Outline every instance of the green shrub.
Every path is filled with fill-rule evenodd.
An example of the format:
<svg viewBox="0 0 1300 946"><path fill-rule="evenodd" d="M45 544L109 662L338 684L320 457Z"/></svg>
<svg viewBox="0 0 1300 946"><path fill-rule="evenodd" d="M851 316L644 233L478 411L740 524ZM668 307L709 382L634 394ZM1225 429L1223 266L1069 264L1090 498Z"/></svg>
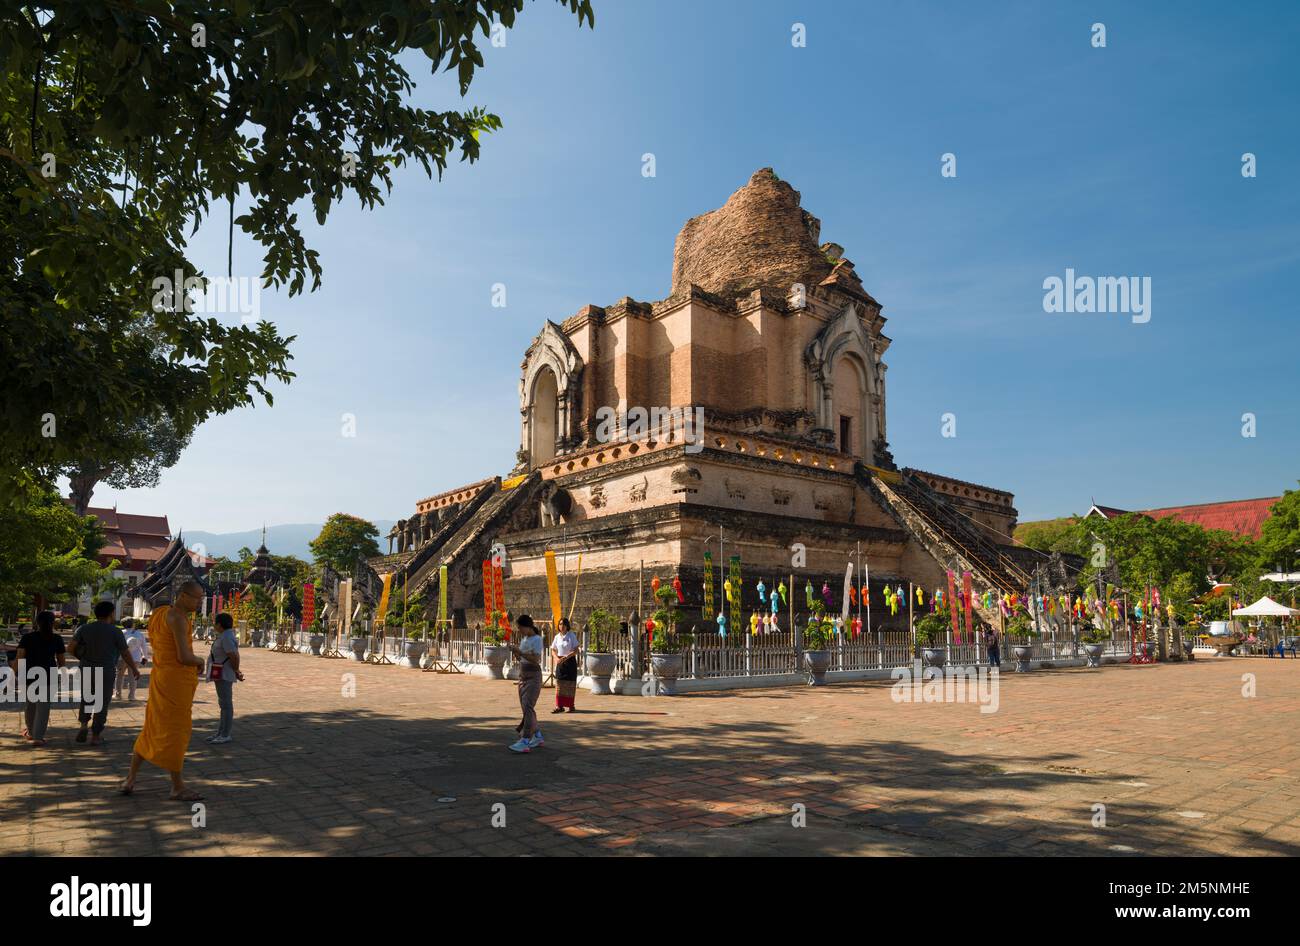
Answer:
<svg viewBox="0 0 1300 946"><path fill-rule="evenodd" d="M618 629L620 623L617 616L603 609L597 608L590 615L587 622L587 641L586 648L588 653L607 653L612 651L614 636Z"/></svg>
<svg viewBox="0 0 1300 946"><path fill-rule="evenodd" d="M918 647L927 648L941 645L945 640L946 632L951 628L951 621L946 613L933 612L925 615L914 622L914 630Z"/></svg>

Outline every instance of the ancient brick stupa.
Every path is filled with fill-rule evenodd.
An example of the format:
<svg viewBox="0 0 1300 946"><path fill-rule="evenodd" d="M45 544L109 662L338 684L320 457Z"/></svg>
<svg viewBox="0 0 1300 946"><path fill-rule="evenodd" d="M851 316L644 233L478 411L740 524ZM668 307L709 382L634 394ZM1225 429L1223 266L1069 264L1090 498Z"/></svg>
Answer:
<svg viewBox="0 0 1300 946"><path fill-rule="evenodd" d="M510 611L549 615L543 552L550 548L566 558L570 578L582 553L577 618L597 606L624 613L645 605L637 580L680 578L690 615L701 614L704 552L716 563L741 556L745 613L758 606L756 582L835 580L858 549L877 580L939 587L948 569L973 571L977 591L1024 591L1027 578L1009 544L1016 519L1012 493L895 465L886 436L886 320L839 245L821 241L819 220L802 208L798 191L763 168L718 209L688 221L677 236L670 295L653 303L624 298L611 306L588 305L561 322L547 321L524 355L519 386L522 431L517 465L510 477L489 479L424 499L390 534L390 554L371 561L376 570L405 572L411 592L436 584L439 565L449 566L452 609L481 609L481 561L498 542L509 561L505 593ZM807 549L802 567L791 566L795 542Z"/></svg>

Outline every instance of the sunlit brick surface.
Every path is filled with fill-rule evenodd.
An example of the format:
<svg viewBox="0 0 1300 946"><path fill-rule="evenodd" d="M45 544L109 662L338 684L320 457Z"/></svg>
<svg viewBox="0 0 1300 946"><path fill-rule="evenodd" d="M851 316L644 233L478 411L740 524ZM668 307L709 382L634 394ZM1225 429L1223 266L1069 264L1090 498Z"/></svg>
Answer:
<svg viewBox="0 0 1300 946"><path fill-rule="evenodd" d="M55 711L49 749L23 749L16 712L0 713L0 854L583 854L634 853L891 854L1300 854L1300 660L1228 659L1173 665L1005 674L999 712L982 716L975 705L896 704L883 683L650 698L578 695L579 715L550 716L555 691L546 689L539 705L547 746L523 757L506 751L518 715L513 684L251 650L244 659L249 681L236 689L235 743L213 748L202 741L215 730L216 700L210 688L201 688L187 776L206 796L207 827L192 828L189 806L168 800L164 774L146 767L134 797L114 795L143 716L143 702L114 708L103 749L74 744L74 713ZM1257 696L1243 698L1241 674L1255 673ZM341 696L343 673L356 673L356 697ZM506 828L492 828L492 805L505 804ZM807 828L790 826L795 804L806 806ZM1096 804L1106 805L1106 828L1092 827Z"/></svg>

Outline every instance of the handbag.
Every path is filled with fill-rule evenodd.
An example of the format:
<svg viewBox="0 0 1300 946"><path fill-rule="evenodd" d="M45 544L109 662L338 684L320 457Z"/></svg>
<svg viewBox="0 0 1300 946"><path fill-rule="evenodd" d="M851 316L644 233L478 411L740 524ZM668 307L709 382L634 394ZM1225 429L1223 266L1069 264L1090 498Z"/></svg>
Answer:
<svg viewBox="0 0 1300 946"><path fill-rule="evenodd" d="M229 660L228 656L219 663L213 659L210 652L209 667L207 678L209 682L219 682L225 679L223 672L223 666Z"/></svg>

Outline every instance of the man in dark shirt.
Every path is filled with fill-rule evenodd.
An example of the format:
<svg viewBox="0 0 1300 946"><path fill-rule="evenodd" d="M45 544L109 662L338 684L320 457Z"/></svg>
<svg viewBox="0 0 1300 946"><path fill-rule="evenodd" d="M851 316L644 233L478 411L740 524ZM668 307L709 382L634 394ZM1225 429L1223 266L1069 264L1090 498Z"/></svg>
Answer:
<svg viewBox="0 0 1300 946"><path fill-rule="evenodd" d="M29 689L25 697L23 738L34 747L46 746L45 738L51 706L54 701L54 683L52 670L65 664L65 646L61 635L55 631L55 620L53 612L47 610L37 613L35 620L35 629L21 637L16 654L16 672L30 678L33 668L40 668L37 676L44 674L47 682L35 692Z"/></svg>
<svg viewBox="0 0 1300 946"><path fill-rule="evenodd" d="M87 726L92 722L90 745L99 745L106 722L112 695L112 682L115 678L117 660L121 657L138 680L139 672L129 651L123 632L112 620L115 605L108 600L96 603L94 610L96 621L84 625L76 630L70 649L73 656L77 657L83 669L82 688L82 708L79 714L80 730L75 738L78 743L87 742ZM87 671L94 676L93 689L88 689Z"/></svg>

